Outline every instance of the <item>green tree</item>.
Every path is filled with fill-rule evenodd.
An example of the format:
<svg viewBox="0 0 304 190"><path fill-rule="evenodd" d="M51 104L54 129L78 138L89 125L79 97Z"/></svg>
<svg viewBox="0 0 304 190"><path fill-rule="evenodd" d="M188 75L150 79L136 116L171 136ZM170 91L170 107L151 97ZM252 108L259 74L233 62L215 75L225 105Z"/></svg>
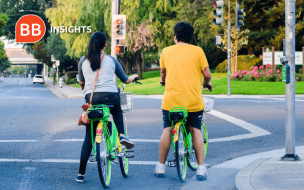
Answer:
<svg viewBox="0 0 304 190"><path fill-rule="evenodd" d="M60 68L65 70L65 71L69 70L73 70L73 68L77 66L77 63L75 59L71 59L70 56L66 55L67 49L66 51L65 41L60 38L60 34L56 34L52 33L47 39L47 42L45 46L45 50L47 51L48 56L54 55L54 57L55 59L60 61Z"/></svg>
<svg viewBox="0 0 304 190"><path fill-rule="evenodd" d="M249 41L248 46L245 46L247 49L252 48L256 55L260 54L262 47L268 47L275 46L276 50L282 50L282 43L285 36L285 0L247 0L245 1L241 1L244 6L244 11L246 15L245 20L245 28L250 29L249 37ZM304 5L304 0L297 0L296 3L296 50L301 51L304 45L304 15L303 11Z"/></svg>

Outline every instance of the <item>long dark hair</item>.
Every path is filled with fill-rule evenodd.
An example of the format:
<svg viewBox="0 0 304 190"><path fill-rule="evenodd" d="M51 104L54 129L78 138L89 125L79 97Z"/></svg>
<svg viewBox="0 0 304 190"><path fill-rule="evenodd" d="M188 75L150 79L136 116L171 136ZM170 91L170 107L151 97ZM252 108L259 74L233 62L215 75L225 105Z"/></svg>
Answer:
<svg viewBox="0 0 304 190"><path fill-rule="evenodd" d="M91 39L88 46L88 51L87 58L90 62L91 67L93 71L96 71L100 66L100 54L101 50L105 47L105 43L107 42L106 37L102 32L95 32L91 37Z"/></svg>

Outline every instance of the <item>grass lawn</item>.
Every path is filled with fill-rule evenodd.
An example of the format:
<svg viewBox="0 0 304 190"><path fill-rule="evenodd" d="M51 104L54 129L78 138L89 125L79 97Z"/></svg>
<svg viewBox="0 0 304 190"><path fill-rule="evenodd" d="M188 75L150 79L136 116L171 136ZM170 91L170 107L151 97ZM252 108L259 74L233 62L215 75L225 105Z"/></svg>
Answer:
<svg viewBox="0 0 304 190"><path fill-rule="evenodd" d="M231 94L256 95L281 95L285 94L285 83L281 82L259 82L231 81ZM125 92L133 92L133 94L142 95L158 95L164 93L165 87L160 86L159 82L160 80L160 71L152 71L143 73L143 77L144 79L140 81L143 85L135 84L128 84L125 89ZM203 90L203 94L214 94L212 95L221 94L227 94L227 73L212 73L213 92L211 93L207 90ZM296 94L304 94L304 82L296 82ZM80 84L73 84L72 87L80 88ZM122 86L122 84L118 79L118 86Z"/></svg>

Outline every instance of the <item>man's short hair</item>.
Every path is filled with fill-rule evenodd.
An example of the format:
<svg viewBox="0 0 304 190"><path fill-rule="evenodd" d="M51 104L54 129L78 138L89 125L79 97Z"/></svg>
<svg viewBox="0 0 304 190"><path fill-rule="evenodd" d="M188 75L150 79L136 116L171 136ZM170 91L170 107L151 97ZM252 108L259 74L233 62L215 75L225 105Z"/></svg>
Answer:
<svg viewBox="0 0 304 190"><path fill-rule="evenodd" d="M191 40L193 36L194 30L193 28L189 23L185 22L180 22L176 24L174 28L174 35L176 35L176 38L178 42L190 43Z"/></svg>

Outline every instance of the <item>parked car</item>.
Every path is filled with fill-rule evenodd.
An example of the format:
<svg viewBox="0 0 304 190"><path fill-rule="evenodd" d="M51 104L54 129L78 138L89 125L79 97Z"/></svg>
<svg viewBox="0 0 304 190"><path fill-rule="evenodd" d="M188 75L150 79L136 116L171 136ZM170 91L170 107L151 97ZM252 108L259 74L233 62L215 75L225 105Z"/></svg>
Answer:
<svg viewBox="0 0 304 190"><path fill-rule="evenodd" d="M33 84L38 83L44 84L44 80L42 75L35 75L33 78Z"/></svg>

